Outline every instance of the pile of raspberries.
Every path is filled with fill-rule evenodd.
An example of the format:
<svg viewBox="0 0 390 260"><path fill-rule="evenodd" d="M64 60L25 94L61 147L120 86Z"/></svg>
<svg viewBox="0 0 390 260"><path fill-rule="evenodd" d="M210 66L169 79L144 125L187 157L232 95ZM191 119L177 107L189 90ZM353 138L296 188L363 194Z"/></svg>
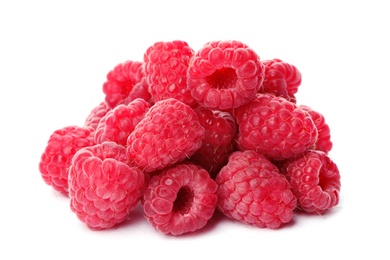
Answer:
<svg viewBox="0 0 390 260"><path fill-rule="evenodd" d="M246 44L235 40L210 41L196 52L184 40L157 42L146 49L142 61L128 60L115 66L108 74L102 88L105 98L86 117L84 125L70 125L54 131L50 136L39 163L39 170L45 183L69 197L71 211L92 230L109 229L128 219L139 203L145 218L158 232L176 236L202 229L217 212L238 222L262 228L277 229L290 222L297 211L313 214L324 214L339 203L340 186L340 174L337 166L328 156L332 146L329 127L322 114L305 105L297 105L296 95L302 79L300 71L292 64L279 59L261 60L259 55Z"/></svg>

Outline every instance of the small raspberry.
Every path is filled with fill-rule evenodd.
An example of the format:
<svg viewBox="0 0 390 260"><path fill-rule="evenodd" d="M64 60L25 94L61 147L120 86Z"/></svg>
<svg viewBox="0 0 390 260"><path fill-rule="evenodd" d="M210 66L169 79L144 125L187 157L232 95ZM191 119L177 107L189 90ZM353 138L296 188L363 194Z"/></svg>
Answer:
<svg viewBox="0 0 390 260"><path fill-rule="evenodd" d="M333 146L333 144L331 140L330 129L330 128L325 119L323 115L317 111L314 110L308 106L304 105L300 105L299 108L308 112L312 119L318 130L318 138L316 142L313 147L314 150L319 150L328 153L330 152Z"/></svg>
<svg viewBox="0 0 390 260"><path fill-rule="evenodd" d="M182 102L192 106L196 105L197 103L193 98L190 92L187 88L187 71L190 58L194 55L194 51L190 48L186 42L177 40L176 41L164 42L157 42L155 43L147 49L144 55L145 69L145 76L152 97L155 102L169 98L175 98Z"/></svg>
<svg viewBox="0 0 390 260"><path fill-rule="evenodd" d="M143 99L139 98L134 100L127 105L119 105L110 111L101 119L99 124L96 129L94 137L96 143L101 143L105 141L112 141L124 146L128 145L127 144L127 139L129 135L134 129L136 125L140 122L150 107L150 104Z"/></svg>
<svg viewBox="0 0 390 260"><path fill-rule="evenodd" d="M206 44L191 58L187 75L187 86L191 91L192 96L203 106L215 109L225 110L231 108L236 108L246 103L254 98L262 83L264 74L264 66L260 61L260 57L249 47L244 43L237 41L213 41Z"/></svg>
<svg viewBox="0 0 390 260"><path fill-rule="evenodd" d="M285 174L291 185L293 193L294 193L298 200L298 208L299 208L306 212L315 212L319 214L322 214L339 203L339 196L341 184L340 181L340 173L337 166L324 152L320 151L310 150L303 156L297 159L287 160L281 168L281 172Z"/></svg>
<svg viewBox="0 0 390 260"><path fill-rule="evenodd" d="M73 155L80 149L89 146L94 145L94 137L93 139L94 130L92 127L84 126L85 127L75 126L68 126L57 130L52 133L48 141L39 163L39 170L45 183L51 186L56 190L64 194L68 195L68 171Z"/></svg>
<svg viewBox="0 0 390 260"><path fill-rule="evenodd" d="M217 191L218 187L214 180L210 178L208 172L199 166L188 163L182 163L170 168L166 168L159 174L152 177L144 194L143 204L145 217L148 221L155 229L164 234L179 235L195 231L204 227L213 215L216 207L217 199Z"/></svg>
<svg viewBox="0 0 390 260"><path fill-rule="evenodd" d="M130 166L125 148L113 142L105 142L103 143L81 149L74 155L69 173L69 193L71 201L70 205L71 209L83 223L93 230L97 230L110 228L124 221L135 207L143 194L145 186L145 176L139 168Z"/></svg>
<svg viewBox="0 0 390 260"><path fill-rule="evenodd" d="M127 150L130 159L142 169L147 172L165 168L193 155L195 151L199 149L205 134L205 130L200 124L197 115L191 107L176 99L172 98L168 98L157 102L152 106L129 136L127 142Z"/></svg>
<svg viewBox="0 0 390 260"><path fill-rule="evenodd" d="M105 100L110 108L113 108L118 105L121 101L127 97L133 88L136 83L140 82L144 74L143 69L143 62L129 60L123 63L117 65L107 74L107 78L103 85L103 92L106 96L105 95Z"/></svg>
<svg viewBox="0 0 390 260"><path fill-rule="evenodd" d="M274 229L279 228L282 224L290 222L293 216L293 212L297 203L296 198L293 194L289 184L285 177L279 173L278 168L262 155L250 150L242 151L238 151L234 152L230 155L228 164L221 169L220 173L216 176L216 181L219 186L217 207L222 213L228 217L239 221L243 223L252 225L263 228L265 227Z"/></svg>
<svg viewBox="0 0 390 260"><path fill-rule="evenodd" d="M107 112L111 110L111 109L104 100L103 102L99 103L96 107L92 109L90 113L87 117L84 125L87 126L94 127L92 128L96 129L102 117L107 114Z"/></svg>
<svg viewBox="0 0 390 260"><path fill-rule="evenodd" d="M264 80L261 87L259 92L264 93L272 93L278 96L285 98L290 101L296 103L295 95L297 92L302 80L302 76L299 70L293 65L283 61L279 59L273 59L269 60L262 60L265 67L265 71Z"/></svg>
<svg viewBox="0 0 390 260"><path fill-rule="evenodd" d="M126 105L130 103L132 101L138 98L142 98L143 99L152 105L154 102L152 97L149 91L149 87L146 81L146 77L142 78L140 82L136 83L133 88L129 94L127 98L126 98L119 104L124 104Z"/></svg>
<svg viewBox="0 0 390 260"><path fill-rule="evenodd" d="M310 115L305 111L299 108L293 103L281 97L277 97L272 94L266 93L262 94L258 93L255 99L234 111L234 115L239 126L238 141L238 147L242 150L253 150L273 160L283 160L288 158L297 157L314 145L317 140L318 132Z"/></svg>
<svg viewBox="0 0 390 260"><path fill-rule="evenodd" d="M191 161L201 166L208 171L211 177L214 178L220 170L227 162L229 156L235 147L233 141L236 135L237 129L236 123L234 118L230 113L203 107L199 107L194 109L198 116L199 122L205 129L205 136L202 142L202 146L197 150L191 158Z"/></svg>

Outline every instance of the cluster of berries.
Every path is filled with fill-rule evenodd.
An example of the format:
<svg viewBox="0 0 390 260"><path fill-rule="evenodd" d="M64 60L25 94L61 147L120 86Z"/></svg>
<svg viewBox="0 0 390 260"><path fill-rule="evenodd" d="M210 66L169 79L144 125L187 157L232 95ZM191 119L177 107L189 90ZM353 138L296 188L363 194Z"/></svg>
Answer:
<svg viewBox="0 0 390 260"><path fill-rule="evenodd" d="M322 114L304 105L297 105L295 96L301 83L301 73L295 66L279 59L262 60L254 50L240 41L210 41L196 52L185 41L156 42L145 51L143 61L126 61L117 65L107 74L107 78L102 87L105 99L92 110L82 126L67 126L52 133L39 162L40 173L46 183L70 198L70 207L80 220L93 230L108 229L126 220L140 202L146 219L155 229L164 234L179 235L195 231L204 227L217 211L234 220L258 227L275 229L291 221L295 211L322 214L339 203L340 177L338 167L327 155L332 148L329 127Z"/></svg>

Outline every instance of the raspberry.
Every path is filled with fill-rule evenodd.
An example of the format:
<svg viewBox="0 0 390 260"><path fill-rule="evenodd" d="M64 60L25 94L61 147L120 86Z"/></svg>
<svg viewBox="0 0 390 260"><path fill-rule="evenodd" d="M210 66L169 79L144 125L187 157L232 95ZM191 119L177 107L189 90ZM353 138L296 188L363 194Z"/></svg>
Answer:
<svg viewBox="0 0 390 260"><path fill-rule="evenodd" d="M113 142L106 142L81 149L74 155L69 172L69 193L71 201L70 204L71 209L83 223L93 230L98 230L110 228L126 220L130 212L134 209L143 193L145 177L139 168L130 166L125 148Z"/></svg>
<svg viewBox="0 0 390 260"><path fill-rule="evenodd" d="M242 150L253 150L273 160L282 160L294 157L298 157L315 144L317 140L318 132L313 120L307 112L299 108L293 103L281 97L277 97L268 93L263 94L258 93L256 98L245 105L235 110L234 115L237 121L239 128L238 139L238 147Z"/></svg>
<svg viewBox="0 0 390 260"><path fill-rule="evenodd" d="M39 163L39 170L45 183L51 186L56 190L64 194L68 195L68 169L71 163L71 161L75 153L80 149L94 144L93 133L94 135L94 128L86 126L82 127L78 126L67 126L53 132L48 141Z"/></svg>
<svg viewBox="0 0 390 260"><path fill-rule="evenodd" d="M330 152L333 146L333 144L331 140L330 129L330 128L325 119L323 115L317 111L314 110L308 106L304 105L300 105L299 108L308 112L317 128L318 132L318 138L312 149L322 151L326 153Z"/></svg>
<svg viewBox="0 0 390 260"><path fill-rule="evenodd" d="M145 75L147 83L149 86L150 92L155 102L169 98L174 98L191 106L198 104L192 97L190 92L187 88L187 71L190 58L194 55L194 51L190 48L186 42L177 40L176 41L164 42L157 42L155 43L147 49L144 55L145 69Z"/></svg>
<svg viewBox="0 0 390 260"><path fill-rule="evenodd" d="M90 113L87 117L84 125L87 126L94 127L92 128L96 129L98 125L100 120L103 116L107 114L107 112L111 110L111 109L104 100L103 102L99 103L96 107L92 109Z"/></svg>
<svg viewBox="0 0 390 260"><path fill-rule="evenodd" d="M132 89L127 98L122 101L121 103L126 105L132 101L138 98L141 98L148 102L148 103L153 104L154 102L151 95L149 91L149 87L146 81L146 80L145 76L141 81L134 85L133 89Z"/></svg>
<svg viewBox="0 0 390 260"><path fill-rule="evenodd" d="M302 76L299 70L293 65L283 61L279 59L272 59L270 60L264 60L263 63L265 67L265 71L264 80L259 92L264 93L272 93L278 96L285 98L290 101L296 103L295 95L297 92L302 80Z"/></svg>
<svg viewBox="0 0 390 260"><path fill-rule="evenodd" d="M144 74L143 69L143 63L138 61L133 61L129 60L115 66L107 75L107 79L103 86L103 92L106 96L105 95L105 100L110 108L113 108L118 105L121 101L127 97L133 88L136 83L140 82Z"/></svg>
<svg viewBox="0 0 390 260"><path fill-rule="evenodd" d="M143 204L145 217L148 221L155 229L164 234L179 235L195 231L204 227L213 215L216 207L217 199L217 191L218 187L214 180L210 178L208 172L199 166L188 163L182 163L170 168L166 168L159 174L152 177L144 194Z"/></svg>
<svg viewBox="0 0 390 260"><path fill-rule="evenodd" d="M281 168L281 172L285 174L291 185L293 193L294 193L298 200L298 208L299 208L306 212L314 212L321 214L338 204L341 184L340 181L340 174L337 166L324 152L312 150L306 153L301 158L287 160Z"/></svg>
<svg viewBox="0 0 390 260"><path fill-rule="evenodd" d="M239 221L243 223L252 225L263 228L265 227L273 229L279 228L282 224L290 222L293 216L293 212L297 203L296 198L293 194L286 178L280 174L278 168L269 161L266 157L251 150L233 152L230 156L228 164L221 169L220 173L216 176L216 181L219 186L217 207L222 213L228 217Z"/></svg>
<svg viewBox="0 0 390 260"><path fill-rule="evenodd" d="M262 83L264 74L264 66L260 61L260 57L252 49L242 42L236 41L211 41L204 45L191 59L187 74L187 86L191 91L192 96L201 104L206 107L223 110L231 108L236 108L246 103L254 98Z"/></svg>
<svg viewBox="0 0 390 260"><path fill-rule="evenodd" d="M143 99L139 98L134 100L127 105L119 105L110 111L101 119L94 136L96 143L101 143L105 141L112 141L124 146L128 145L127 144L127 139L129 135L134 129L135 127L141 120L150 107L150 104Z"/></svg>
<svg viewBox="0 0 390 260"><path fill-rule="evenodd" d="M176 99L172 98L168 98L157 102L152 106L129 136L127 142L127 150L130 159L142 169L147 172L165 168L193 155L195 151L199 149L205 134L205 130L200 124L197 115L191 107Z"/></svg>
<svg viewBox="0 0 390 260"><path fill-rule="evenodd" d="M236 135L237 129L235 119L230 113L203 107L199 107L194 109L198 116L200 124L205 128L205 136L202 142L202 145L191 158L191 161L201 166L208 171L211 177L214 178L222 167L227 163L228 157L235 147L233 141Z"/></svg>

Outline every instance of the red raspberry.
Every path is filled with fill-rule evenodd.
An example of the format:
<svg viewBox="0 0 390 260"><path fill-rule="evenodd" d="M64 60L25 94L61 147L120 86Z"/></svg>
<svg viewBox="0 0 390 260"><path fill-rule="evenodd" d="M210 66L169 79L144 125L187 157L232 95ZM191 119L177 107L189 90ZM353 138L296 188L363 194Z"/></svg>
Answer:
<svg viewBox="0 0 390 260"><path fill-rule="evenodd" d="M96 107L92 109L90 113L87 117L84 125L87 126L94 127L92 128L96 129L98 125L100 120L103 116L107 114L107 112L111 110L111 109L104 100L103 102L99 103Z"/></svg>
<svg viewBox="0 0 390 260"><path fill-rule="evenodd" d="M149 91L149 87L146 81L146 80L145 76L141 81L134 85L133 89L131 91L126 99L125 99L120 103L126 105L130 103L132 101L138 98L142 98L143 99L152 105L154 102L152 97Z"/></svg>
<svg viewBox="0 0 390 260"><path fill-rule="evenodd" d="M116 65L107 75L107 79L103 86L103 93L106 94L105 100L110 108L113 108L118 105L121 101L127 97L133 88L136 83L140 82L144 75L143 68L143 63L138 61L129 61Z"/></svg>
<svg viewBox="0 0 390 260"><path fill-rule="evenodd" d="M214 178L220 170L227 162L229 156L235 147L233 141L236 135L237 129L234 117L229 113L203 107L199 107L194 109L198 116L200 124L205 128L205 136L202 142L202 145L191 158L191 161L201 166L208 171L211 177Z"/></svg>
<svg viewBox="0 0 390 260"><path fill-rule="evenodd" d="M297 92L302 80L302 76L298 69L293 65L283 61L279 59L272 59L270 60L264 60L263 63L265 67L265 71L264 80L259 92L264 93L272 93L278 96L285 98L290 101L296 103L295 95Z"/></svg>
<svg viewBox="0 0 390 260"><path fill-rule="evenodd" d="M329 209L337 205L339 201L339 196L341 184L340 181L340 174L337 166L324 152L311 150L304 154L306 155L296 159L287 160L281 168L281 172L285 174L291 185L293 193L294 193L298 200L298 208L299 208L306 212L315 212L319 214L322 214Z"/></svg>
<svg viewBox="0 0 390 260"><path fill-rule="evenodd" d="M208 108L225 110L231 108L236 108L246 103L254 98L260 87L263 81L264 69L263 65L260 61L260 57L249 47L244 43L237 41L213 41L204 45L191 59L187 75L187 86L191 91L192 96L201 104Z"/></svg>
<svg viewBox="0 0 390 260"><path fill-rule="evenodd" d="M318 132L312 119L307 112L299 108L293 103L281 97L277 97L268 93L263 94L258 93L256 98L245 105L235 110L234 115L237 121L239 127L238 140L238 145L241 150L253 150L273 160L282 160L299 156L315 144L318 134Z"/></svg>
<svg viewBox="0 0 390 260"><path fill-rule="evenodd" d="M187 71L190 58L194 55L194 51L190 48L186 42L177 40L176 41L164 42L157 42L148 48L144 55L145 69L145 76L152 97L155 102L169 98L175 98L191 106L198 104L193 98L190 92L187 88Z"/></svg>
<svg viewBox="0 0 390 260"><path fill-rule="evenodd" d="M217 207L222 213L228 217L239 221L243 223L253 225L261 228L265 227L274 229L279 228L282 224L290 222L293 216L293 212L297 204L296 199L292 192L289 184L285 177L279 173L278 168L262 155L250 150L233 152L229 158L228 164L221 169L220 173L216 176L216 181L219 186L218 193L218 202Z"/></svg>
<svg viewBox="0 0 390 260"><path fill-rule="evenodd" d="M129 157L142 169L147 172L151 172L155 170L162 169L192 156L200 147L205 134L205 130L200 124L197 115L191 107L176 99L172 98L168 98L157 102L152 106L129 136L127 149Z"/></svg>
<svg viewBox="0 0 390 260"><path fill-rule="evenodd" d="M333 146L333 144L331 140L330 129L330 128L325 119L323 115L317 111L314 110L308 106L304 105L300 105L299 108L308 112L312 119L318 130L318 138L316 142L313 147L314 150L318 150L322 151L326 153L330 152Z"/></svg>
<svg viewBox="0 0 390 260"><path fill-rule="evenodd" d="M69 172L69 193L71 201L70 205L71 209L83 223L93 230L97 230L110 228L126 220L130 212L134 209L143 193L146 186L144 183L145 177L141 170L137 167L129 166L129 163L125 148L113 142L106 142L81 149L74 155Z"/></svg>
<svg viewBox="0 0 390 260"><path fill-rule="evenodd" d="M159 174L152 177L144 194L143 206L145 216L149 223L160 232L164 234L179 235L195 231L204 227L212 216L215 210L217 201L217 191L218 187L214 180L210 178L208 172L199 166L193 164L183 163L170 168L166 168Z"/></svg>
<svg viewBox="0 0 390 260"><path fill-rule="evenodd" d="M136 125L140 122L150 107L150 104L143 99L139 98L134 100L127 105L119 105L110 111L101 119L94 136L96 143L101 143L105 141L112 141L124 146L128 145L127 144L127 139L129 135L134 129Z"/></svg>
<svg viewBox="0 0 390 260"><path fill-rule="evenodd" d="M68 126L57 130L52 133L47 143L47 145L41 157L39 164L39 169L42 177L46 184L50 185L56 190L64 194L68 195L68 169L71 164L72 156L80 149L89 146L94 145L94 137L93 139L94 130L92 127L84 126L85 127L75 126Z"/></svg>

